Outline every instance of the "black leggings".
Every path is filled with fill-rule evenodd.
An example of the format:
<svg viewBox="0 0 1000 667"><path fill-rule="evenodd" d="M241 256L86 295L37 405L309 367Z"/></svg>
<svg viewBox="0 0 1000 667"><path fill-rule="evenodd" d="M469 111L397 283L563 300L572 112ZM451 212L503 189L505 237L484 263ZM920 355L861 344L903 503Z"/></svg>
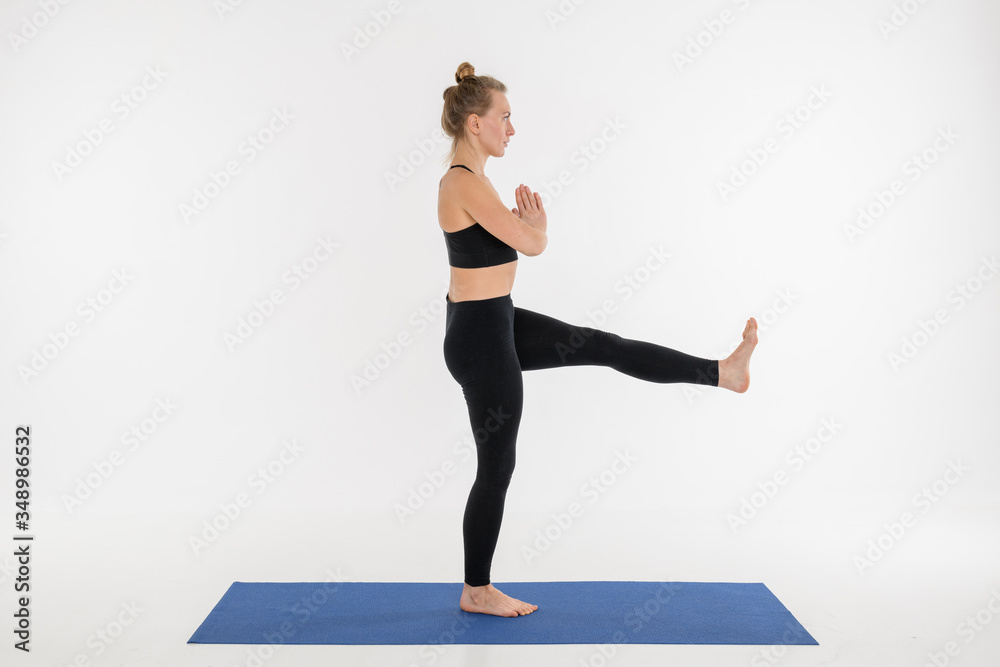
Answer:
<svg viewBox="0 0 1000 667"><path fill-rule="evenodd" d="M510 294L482 300L452 302L447 298L446 331L443 346L445 362L452 376L462 387L477 448L477 474L467 502L463 523L465 558L465 584L481 587L490 583L490 568L501 525L506 492L515 466L515 446L522 409L523 392L521 371L573 366L601 365L648 382L718 385L718 361L699 358L655 344L623 338L615 334L583 326L572 326L554 318L513 306Z"/></svg>

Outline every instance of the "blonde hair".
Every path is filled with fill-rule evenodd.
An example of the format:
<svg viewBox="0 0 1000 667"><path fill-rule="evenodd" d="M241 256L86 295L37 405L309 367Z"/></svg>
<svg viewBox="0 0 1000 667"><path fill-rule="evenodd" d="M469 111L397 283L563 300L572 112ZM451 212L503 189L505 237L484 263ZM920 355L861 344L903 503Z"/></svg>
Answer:
<svg viewBox="0 0 1000 667"><path fill-rule="evenodd" d="M505 94L508 90L503 83L493 77L485 75L477 76L474 68L469 62L463 62L457 69L455 77L457 84L446 88L443 94L444 102L441 123L445 134L453 138L451 148L444 160L445 164L454 159L460 141L466 138L466 122L470 114L485 115L491 107L493 100L492 90Z"/></svg>

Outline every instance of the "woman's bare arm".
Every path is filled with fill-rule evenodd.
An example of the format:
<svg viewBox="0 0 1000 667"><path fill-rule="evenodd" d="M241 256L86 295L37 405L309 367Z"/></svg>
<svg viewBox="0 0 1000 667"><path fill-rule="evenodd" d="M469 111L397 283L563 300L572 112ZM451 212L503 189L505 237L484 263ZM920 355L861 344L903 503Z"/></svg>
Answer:
<svg viewBox="0 0 1000 667"><path fill-rule="evenodd" d="M547 245L547 221L540 197L537 193L532 193L524 186L519 187L515 194L518 203L517 212L507 209L488 185L473 174L462 174L462 180L456 189L456 202L465 210L484 228L493 235L522 254L529 256L539 255Z"/></svg>

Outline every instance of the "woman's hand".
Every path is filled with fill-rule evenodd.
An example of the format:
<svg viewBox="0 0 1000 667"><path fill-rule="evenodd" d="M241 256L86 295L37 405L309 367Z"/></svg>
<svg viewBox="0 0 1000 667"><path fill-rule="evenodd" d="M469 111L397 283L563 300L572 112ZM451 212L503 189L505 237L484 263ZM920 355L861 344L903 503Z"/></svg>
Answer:
<svg viewBox="0 0 1000 667"><path fill-rule="evenodd" d="M545 232L547 227L547 217L545 213L540 195L537 193L532 193L528 187L522 184L515 190L515 196L518 206L510 210L528 225L541 231Z"/></svg>

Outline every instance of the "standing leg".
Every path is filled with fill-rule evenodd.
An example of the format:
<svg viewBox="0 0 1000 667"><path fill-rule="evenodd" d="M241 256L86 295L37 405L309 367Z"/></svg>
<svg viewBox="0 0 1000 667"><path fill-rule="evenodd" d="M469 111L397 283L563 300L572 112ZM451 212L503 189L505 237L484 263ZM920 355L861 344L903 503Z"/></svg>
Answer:
<svg viewBox="0 0 1000 667"><path fill-rule="evenodd" d="M477 453L477 474L468 498L463 520L463 536L465 547L465 583L472 587L488 586L491 582L490 575L491 563L500 531L506 496L516 462L516 441L522 409L523 388L521 374L514 351L498 349L496 357L481 359L462 386L466 400Z"/></svg>
<svg viewBox="0 0 1000 667"><path fill-rule="evenodd" d="M463 520L463 537L465 553L465 586L460 603L462 610L505 616L524 615L538 608L507 596L491 585L490 569L501 526L506 494L514 470L516 443L522 408L523 390L521 372L514 346L512 303L509 296L479 301L448 303L444 348L445 360L450 372L463 389L477 452L477 475L469 495Z"/></svg>

